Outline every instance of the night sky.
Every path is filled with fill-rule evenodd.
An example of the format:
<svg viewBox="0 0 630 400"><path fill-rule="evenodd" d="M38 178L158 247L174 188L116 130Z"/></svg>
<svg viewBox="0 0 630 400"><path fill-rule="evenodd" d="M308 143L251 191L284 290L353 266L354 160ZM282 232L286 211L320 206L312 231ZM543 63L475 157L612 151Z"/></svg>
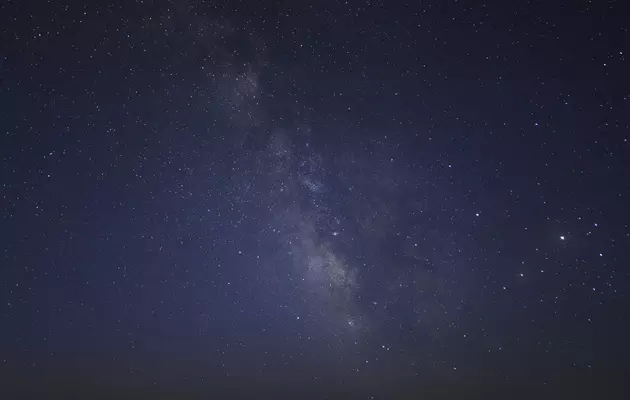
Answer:
<svg viewBox="0 0 630 400"><path fill-rule="evenodd" d="M630 83L630 7L622 1L250 1L13 1L0 4L0 398L427 398L622 398L630 361Z"/></svg>

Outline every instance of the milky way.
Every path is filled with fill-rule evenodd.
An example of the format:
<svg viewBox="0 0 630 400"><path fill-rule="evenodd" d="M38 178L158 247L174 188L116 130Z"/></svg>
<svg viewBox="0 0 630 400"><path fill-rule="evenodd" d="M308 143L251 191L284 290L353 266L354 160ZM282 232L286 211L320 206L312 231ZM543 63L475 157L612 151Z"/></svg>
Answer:
<svg viewBox="0 0 630 400"><path fill-rule="evenodd" d="M628 210L630 158L625 5L617 1L570 5L553 2L388 1L238 2L155 0L101 4L66 2L19 1L0 5L0 155L2 162L0 189L0 398L195 397L292 398L494 398L613 398L622 390L627 369Z"/></svg>

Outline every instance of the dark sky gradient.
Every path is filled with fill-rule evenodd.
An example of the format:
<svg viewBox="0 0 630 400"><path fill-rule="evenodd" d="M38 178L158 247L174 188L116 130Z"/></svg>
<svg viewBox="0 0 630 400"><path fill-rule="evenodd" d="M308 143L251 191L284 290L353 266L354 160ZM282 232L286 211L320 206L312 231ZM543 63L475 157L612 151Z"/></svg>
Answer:
<svg viewBox="0 0 630 400"><path fill-rule="evenodd" d="M629 366L630 196L629 7L622 1L323 1L126 1L122 2L8 1L0 3L0 397L4 398L428 398L623 398Z"/></svg>

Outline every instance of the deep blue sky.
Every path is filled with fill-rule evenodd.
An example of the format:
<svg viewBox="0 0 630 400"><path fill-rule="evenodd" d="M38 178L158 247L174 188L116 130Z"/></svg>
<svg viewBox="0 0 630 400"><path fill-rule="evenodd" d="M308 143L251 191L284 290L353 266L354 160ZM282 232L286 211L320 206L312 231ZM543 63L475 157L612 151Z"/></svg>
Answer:
<svg viewBox="0 0 630 400"><path fill-rule="evenodd" d="M630 256L630 160L629 9L623 2L475 1L349 1L267 1L132 1L116 2L10 1L0 4L0 391L10 397L168 397L282 396L360 398L518 398L622 398L628 363L628 292Z"/></svg>

